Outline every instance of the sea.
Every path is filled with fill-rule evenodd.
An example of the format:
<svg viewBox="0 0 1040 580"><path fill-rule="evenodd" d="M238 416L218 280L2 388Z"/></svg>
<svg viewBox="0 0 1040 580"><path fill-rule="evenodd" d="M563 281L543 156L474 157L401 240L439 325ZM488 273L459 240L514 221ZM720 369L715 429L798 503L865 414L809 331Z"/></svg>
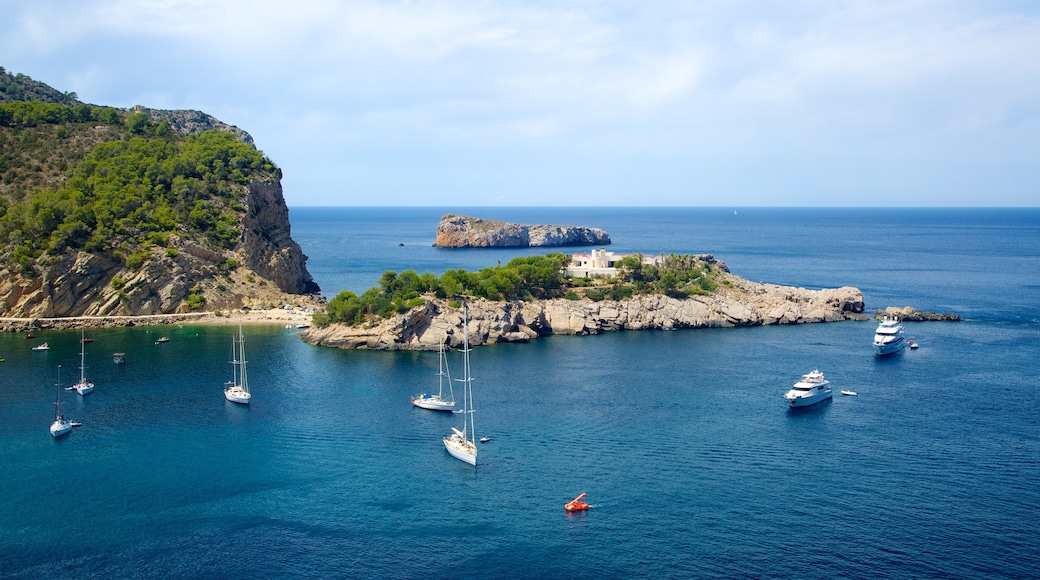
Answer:
<svg viewBox="0 0 1040 580"><path fill-rule="evenodd" d="M873 321L722 329L611 332L593 336L552 336L525 343L481 346L471 352L476 435L483 438L475 468L447 455L441 440L464 415L415 409L408 397L437 389L438 353L349 351L309 346L282 324L245 325L252 404L243 407L223 400L235 323L88 330L84 373L98 385L85 398L63 389L80 377L79 331L0 335L0 578L1040 578L1040 208L821 208L291 207L292 230L325 297L375 287L384 271L478 270L547 249L440 249L431 247L439 217L449 212L522 223L581 225L606 229L614 253L711 253L745 279L812 288L854 286L862 290L867 313L890 306L959 314L960 322L906 322L906 334L921 347L881 359L872 354ZM782 394L813 368L823 371L835 389L832 401L790 410ZM83 424L61 439L49 436L56 397L62 413ZM591 508L568 514L562 506L583 492ZM449 368L461 378L461 352L449 352ZM113 352L126 352L126 365L113 364ZM46 340L50 351L30 350Z"/></svg>

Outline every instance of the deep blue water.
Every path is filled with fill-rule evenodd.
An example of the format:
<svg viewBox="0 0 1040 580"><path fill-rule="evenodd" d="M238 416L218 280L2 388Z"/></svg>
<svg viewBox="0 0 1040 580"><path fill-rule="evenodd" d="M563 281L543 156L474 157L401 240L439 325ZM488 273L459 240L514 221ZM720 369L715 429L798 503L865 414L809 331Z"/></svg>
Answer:
<svg viewBox="0 0 1040 580"><path fill-rule="evenodd" d="M894 305L961 313L964 322L907 324L921 349L878 360L870 349L874 323L854 322L784 327L616 333L477 348L472 355L478 436L488 435L475 468L447 456L440 441L458 417L411 408L407 396L436 386L437 353L348 352L310 347L280 326L246 327L253 402L248 408L224 402L220 388L228 377L232 325L100 330L87 351L88 372L99 386L86 398L62 390L63 410L84 425L58 441L48 435L58 363L68 384L78 372L78 332L40 332L36 341L0 334L0 544L0 577L489 577L1036 578L1040 561L1040 210L715 209L441 208L291 208L293 231L324 294L373 287L382 271L476 269L536 251L432 249L437 219L449 211L511 221L590 225L608 230L614 251L713 253L745 278L810 287L853 285L863 289L868 310ZM860 393L794 412L781 399L792 382L815 367L824 371L835 387ZM593 509L567 516L561 505L584 490ZM128 353L125 368L110 363L114 350ZM28 350L43 339L53 346L46 354ZM152 343L161 332L172 338L165 346Z"/></svg>

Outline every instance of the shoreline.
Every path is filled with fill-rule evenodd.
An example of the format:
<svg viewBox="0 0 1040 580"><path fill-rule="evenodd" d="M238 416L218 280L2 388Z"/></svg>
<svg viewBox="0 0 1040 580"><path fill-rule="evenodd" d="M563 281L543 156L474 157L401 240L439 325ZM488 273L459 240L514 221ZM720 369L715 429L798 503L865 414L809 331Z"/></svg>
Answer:
<svg viewBox="0 0 1040 580"><path fill-rule="evenodd" d="M108 328L169 325L186 323L211 325L228 324L241 320L243 324L255 325L264 324L285 326L283 325L311 324L312 315L300 310L265 309L244 311L238 310L210 312L125 316L93 316L34 318L0 317L0 331L16 333L20 332L50 330L63 330L83 328Z"/></svg>

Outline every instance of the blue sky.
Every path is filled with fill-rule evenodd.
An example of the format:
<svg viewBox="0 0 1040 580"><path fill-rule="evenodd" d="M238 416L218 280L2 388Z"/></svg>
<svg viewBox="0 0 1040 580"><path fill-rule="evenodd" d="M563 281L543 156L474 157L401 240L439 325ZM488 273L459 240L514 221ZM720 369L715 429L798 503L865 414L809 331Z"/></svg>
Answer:
<svg viewBox="0 0 1040 580"><path fill-rule="evenodd" d="M0 22L0 65L96 104L201 110L251 133L257 145L281 167L288 205L533 206L1040 206L1040 3L997 0L551 1L92 0L19 2L4 0Z"/></svg>

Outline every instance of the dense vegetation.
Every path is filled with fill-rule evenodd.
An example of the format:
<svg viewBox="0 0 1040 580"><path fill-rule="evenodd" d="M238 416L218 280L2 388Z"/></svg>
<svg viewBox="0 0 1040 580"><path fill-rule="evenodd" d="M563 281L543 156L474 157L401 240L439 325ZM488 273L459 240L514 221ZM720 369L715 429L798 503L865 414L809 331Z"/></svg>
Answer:
<svg viewBox="0 0 1040 580"><path fill-rule="evenodd" d="M442 298L465 295L495 300L535 299L561 295L563 282L561 269L570 262L571 257L560 253L552 253L547 255L515 258L505 265L485 268L473 274L461 269L448 270L440 278L429 272L420 275L411 269L398 275L395 271L385 271L377 287L371 288L359 296L349 291L342 291L326 305L325 313L315 315L314 322L321 327L333 322L359 324L370 319L386 318L395 313L401 313L423 303L422 295L430 293Z"/></svg>
<svg viewBox="0 0 1040 580"><path fill-rule="evenodd" d="M625 257L616 264L617 277L612 280L568 279L563 275L563 268L570 263L571 257L560 253L552 253L544 256L518 257L503 266L488 267L473 274L460 269L446 271L440 278L429 272L420 275L411 269L400 274L393 271L385 271L378 285L359 295L345 290L328 302L324 313L315 314L314 323L321 327L335 322L354 325L389 317L396 313L403 313L423 303L423 295L432 294L440 298L467 296L496 300L527 300L560 297L581 299L580 291L587 298L596 301L606 299L622 300L637 294L662 293L678 298L713 292L724 278L719 268L694 256L673 254L664 258L659 266L644 263L639 255Z"/></svg>
<svg viewBox="0 0 1040 580"><path fill-rule="evenodd" d="M13 75L7 73L4 67L0 67L0 103L11 101L42 101L70 105L74 105L78 102L76 93L63 93L43 83L35 81L29 77L20 73Z"/></svg>
<svg viewBox="0 0 1040 580"><path fill-rule="evenodd" d="M152 123L146 114L83 104L70 105L37 102L0 102L0 176L0 256L16 265L24 275L33 275L35 262L45 255L57 255L74 248L122 256L130 268L140 264L153 244L165 244L170 233L181 233L206 242L216 249L232 248L238 241L241 215L246 209L244 184L254 177L278 176L278 169L263 154L228 132L212 130L184 137L170 129L168 122Z"/></svg>

